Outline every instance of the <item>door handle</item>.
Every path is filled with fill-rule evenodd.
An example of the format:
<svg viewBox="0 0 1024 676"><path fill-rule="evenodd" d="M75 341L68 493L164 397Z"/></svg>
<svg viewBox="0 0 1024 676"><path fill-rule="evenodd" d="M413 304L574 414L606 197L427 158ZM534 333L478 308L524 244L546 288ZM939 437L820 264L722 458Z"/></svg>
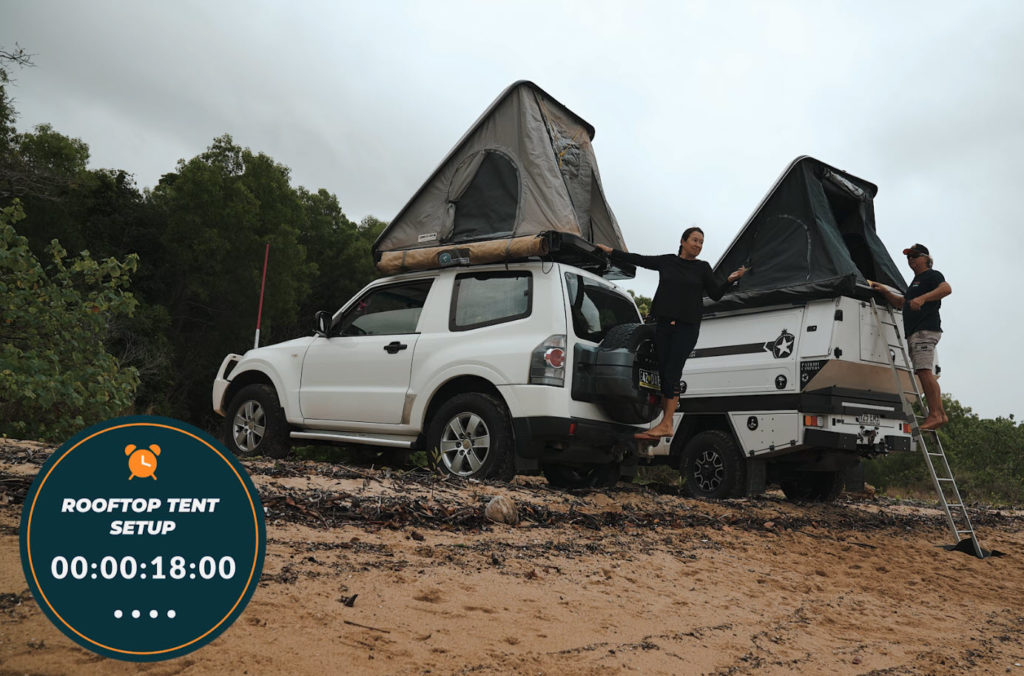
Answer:
<svg viewBox="0 0 1024 676"><path fill-rule="evenodd" d="M401 350L407 349L408 345L401 343L397 341L394 341L383 347L383 349L390 354L396 354Z"/></svg>

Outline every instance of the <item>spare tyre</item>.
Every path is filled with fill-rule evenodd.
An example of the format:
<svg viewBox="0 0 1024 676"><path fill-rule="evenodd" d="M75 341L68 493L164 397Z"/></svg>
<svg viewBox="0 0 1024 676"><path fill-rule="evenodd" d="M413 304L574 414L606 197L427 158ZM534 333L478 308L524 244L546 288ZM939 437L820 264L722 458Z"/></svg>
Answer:
<svg viewBox="0 0 1024 676"><path fill-rule="evenodd" d="M573 399L597 403L612 420L627 424L639 424L651 422L660 412L660 393L651 374L658 374L657 357L654 336L656 327L652 324L631 323L619 325L609 329L601 343L595 347L576 344L572 393Z"/></svg>

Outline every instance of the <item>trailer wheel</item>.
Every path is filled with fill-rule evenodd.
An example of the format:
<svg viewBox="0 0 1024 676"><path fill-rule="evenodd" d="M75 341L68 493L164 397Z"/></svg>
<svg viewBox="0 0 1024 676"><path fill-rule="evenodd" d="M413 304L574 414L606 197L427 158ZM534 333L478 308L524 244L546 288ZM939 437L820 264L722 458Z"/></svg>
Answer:
<svg viewBox="0 0 1024 676"><path fill-rule="evenodd" d="M781 487L788 500L795 501L830 502L836 500L842 491L843 485L842 471L825 471L821 472L792 472L788 478L780 482Z"/></svg>
<svg viewBox="0 0 1024 676"><path fill-rule="evenodd" d="M747 465L731 435L720 430L706 430L695 435L685 446L680 460L680 471L684 480L683 489L686 494L692 497L718 499L741 496L744 492Z"/></svg>

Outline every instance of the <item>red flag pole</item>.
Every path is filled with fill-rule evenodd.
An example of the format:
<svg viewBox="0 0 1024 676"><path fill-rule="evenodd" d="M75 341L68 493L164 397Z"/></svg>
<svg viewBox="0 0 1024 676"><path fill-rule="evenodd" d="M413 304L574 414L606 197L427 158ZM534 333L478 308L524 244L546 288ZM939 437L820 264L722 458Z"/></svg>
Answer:
<svg viewBox="0 0 1024 676"><path fill-rule="evenodd" d="M265 257L262 276L260 296L257 323L254 342L254 349L258 348L259 344L260 328L261 324L262 310L264 295L267 267L269 256L269 241L266 245L265 253Z"/></svg>

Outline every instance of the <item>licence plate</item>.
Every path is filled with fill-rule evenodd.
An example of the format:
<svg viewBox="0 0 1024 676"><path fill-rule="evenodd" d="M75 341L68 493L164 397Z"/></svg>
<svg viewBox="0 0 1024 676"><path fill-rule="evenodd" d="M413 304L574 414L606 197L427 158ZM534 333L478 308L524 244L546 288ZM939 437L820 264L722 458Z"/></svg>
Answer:
<svg viewBox="0 0 1024 676"><path fill-rule="evenodd" d="M660 376L658 372L643 369L639 369L639 387L660 391Z"/></svg>
<svg viewBox="0 0 1024 676"><path fill-rule="evenodd" d="M857 417L857 423L864 425L878 425L880 422L880 417L876 414L862 414Z"/></svg>

